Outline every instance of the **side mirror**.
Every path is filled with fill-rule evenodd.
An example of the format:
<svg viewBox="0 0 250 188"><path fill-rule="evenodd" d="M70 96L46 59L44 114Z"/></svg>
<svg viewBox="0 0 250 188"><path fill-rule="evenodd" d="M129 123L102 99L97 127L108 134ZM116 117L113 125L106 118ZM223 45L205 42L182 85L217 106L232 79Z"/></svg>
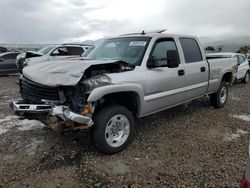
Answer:
<svg viewBox="0 0 250 188"><path fill-rule="evenodd" d="M179 67L179 56L177 50L171 50L167 51L167 66L170 68L175 68Z"/></svg>
<svg viewBox="0 0 250 188"><path fill-rule="evenodd" d="M150 68L156 68L157 67L157 63L153 56L150 56L147 63L147 67Z"/></svg>

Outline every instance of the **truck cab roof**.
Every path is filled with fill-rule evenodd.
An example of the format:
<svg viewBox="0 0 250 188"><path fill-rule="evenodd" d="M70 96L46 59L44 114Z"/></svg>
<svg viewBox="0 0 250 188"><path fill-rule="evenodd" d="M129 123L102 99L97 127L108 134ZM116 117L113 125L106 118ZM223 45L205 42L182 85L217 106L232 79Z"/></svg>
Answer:
<svg viewBox="0 0 250 188"><path fill-rule="evenodd" d="M178 38L182 37L186 38L184 37L193 38L197 38L196 36L188 35L179 34L163 33L151 32L147 32L149 33L138 33L124 34L119 36L113 37L108 38L108 39L113 38L129 37L144 37L159 38L165 38L167 37Z"/></svg>

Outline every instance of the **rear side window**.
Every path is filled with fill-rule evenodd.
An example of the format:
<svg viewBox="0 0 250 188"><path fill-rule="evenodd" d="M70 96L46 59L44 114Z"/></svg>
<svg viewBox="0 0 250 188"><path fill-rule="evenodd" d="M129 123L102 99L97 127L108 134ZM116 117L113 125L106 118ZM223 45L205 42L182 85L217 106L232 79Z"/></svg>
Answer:
<svg viewBox="0 0 250 188"><path fill-rule="evenodd" d="M69 54L72 55L78 55L79 56L83 54L84 50L80 47L68 47Z"/></svg>
<svg viewBox="0 0 250 188"><path fill-rule="evenodd" d="M245 60L245 58L243 56L239 55L238 54L238 59L240 64L242 64Z"/></svg>
<svg viewBox="0 0 250 188"><path fill-rule="evenodd" d="M200 48L196 40L191 38L181 38L179 39L181 44L185 59L185 62L188 63L198 62L204 60L202 59L202 55L200 49Z"/></svg>

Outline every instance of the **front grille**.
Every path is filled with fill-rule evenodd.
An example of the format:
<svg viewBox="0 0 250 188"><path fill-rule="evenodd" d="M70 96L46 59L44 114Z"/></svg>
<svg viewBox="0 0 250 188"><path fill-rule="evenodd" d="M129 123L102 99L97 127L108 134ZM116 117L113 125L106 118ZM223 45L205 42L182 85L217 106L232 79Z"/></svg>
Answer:
<svg viewBox="0 0 250 188"><path fill-rule="evenodd" d="M59 100L59 96L58 89L59 88L46 86L44 85L38 84L29 80L28 79L23 77L20 81L20 91L22 98L31 101L41 101L42 99L46 100L57 101Z"/></svg>

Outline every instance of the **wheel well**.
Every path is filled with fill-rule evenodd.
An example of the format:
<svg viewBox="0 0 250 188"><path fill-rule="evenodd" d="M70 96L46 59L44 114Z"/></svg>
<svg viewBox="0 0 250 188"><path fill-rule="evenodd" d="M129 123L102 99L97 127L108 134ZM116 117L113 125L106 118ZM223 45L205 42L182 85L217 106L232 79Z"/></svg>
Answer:
<svg viewBox="0 0 250 188"><path fill-rule="evenodd" d="M228 72L224 74L222 78L222 81L229 82L227 83L232 83L232 77L233 77L232 73Z"/></svg>
<svg viewBox="0 0 250 188"><path fill-rule="evenodd" d="M123 106L129 110L133 115L137 117L138 116L140 105L138 93L130 91L132 92L120 92L109 94L106 95L99 100L95 110L95 113L104 107L111 105L116 104Z"/></svg>

